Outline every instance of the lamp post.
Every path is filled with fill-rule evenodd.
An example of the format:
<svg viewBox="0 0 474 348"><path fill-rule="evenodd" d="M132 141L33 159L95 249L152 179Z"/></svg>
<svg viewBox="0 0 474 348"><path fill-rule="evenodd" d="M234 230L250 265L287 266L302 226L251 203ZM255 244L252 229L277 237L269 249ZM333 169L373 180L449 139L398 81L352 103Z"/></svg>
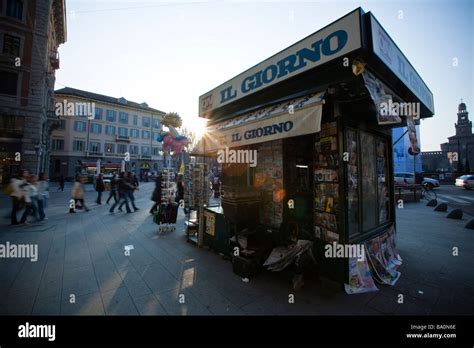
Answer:
<svg viewBox="0 0 474 348"><path fill-rule="evenodd" d="M472 143L466 143L465 148L465 169L466 173L468 173L470 172L469 157L469 153L468 149L471 144Z"/></svg>

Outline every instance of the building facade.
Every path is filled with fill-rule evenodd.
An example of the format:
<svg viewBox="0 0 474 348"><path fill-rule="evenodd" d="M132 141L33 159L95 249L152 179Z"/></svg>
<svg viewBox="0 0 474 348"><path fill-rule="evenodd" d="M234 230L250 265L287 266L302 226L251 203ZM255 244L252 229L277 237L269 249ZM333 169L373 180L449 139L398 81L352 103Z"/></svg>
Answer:
<svg viewBox="0 0 474 348"><path fill-rule="evenodd" d="M55 92L56 110L61 120L60 127L53 131L51 138L52 144L52 150L50 176L54 178L62 176L72 179L76 173L91 174L96 173L99 160L102 173L121 172L123 160L126 171L130 170L143 177L147 172L157 171L163 167L162 144L156 140L159 132L162 128L161 120L165 113L150 107L145 103L138 103L129 101L124 98L116 98L67 87Z"/></svg>
<svg viewBox="0 0 474 348"><path fill-rule="evenodd" d="M67 41L65 0L0 0L0 157L0 183L5 183L22 168L34 173L47 172L49 160L50 135L58 121L53 112L54 98L55 70L59 69L58 46Z"/></svg>
<svg viewBox="0 0 474 348"><path fill-rule="evenodd" d="M448 138L448 141L440 145L442 151L426 152L422 153L423 159L423 167L424 171L433 172L453 172L457 175L467 173L471 173L474 169L474 135L472 132L472 121L469 120L469 115L466 104L462 102L458 105L457 120L455 124L455 135Z"/></svg>

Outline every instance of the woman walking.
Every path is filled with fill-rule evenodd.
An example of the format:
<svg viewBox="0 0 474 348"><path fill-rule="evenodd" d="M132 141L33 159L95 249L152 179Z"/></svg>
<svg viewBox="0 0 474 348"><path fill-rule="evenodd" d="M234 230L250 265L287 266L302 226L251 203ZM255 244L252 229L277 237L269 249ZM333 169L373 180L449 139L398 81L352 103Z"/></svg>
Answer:
<svg viewBox="0 0 474 348"><path fill-rule="evenodd" d="M105 189L105 185L103 179L103 175L101 174L99 174L96 184L96 190L98 193L97 200L96 198L96 203L100 205L102 204L101 201L102 193Z"/></svg>
<svg viewBox="0 0 474 348"><path fill-rule="evenodd" d="M71 207L70 205L70 209L69 213L75 213L76 203L80 202L82 207L84 208L87 213L89 210L85 204L84 195L84 190L82 182L82 178L78 175L77 174L76 179L76 180L72 188L71 195L71 196L74 201L74 203Z"/></svg>

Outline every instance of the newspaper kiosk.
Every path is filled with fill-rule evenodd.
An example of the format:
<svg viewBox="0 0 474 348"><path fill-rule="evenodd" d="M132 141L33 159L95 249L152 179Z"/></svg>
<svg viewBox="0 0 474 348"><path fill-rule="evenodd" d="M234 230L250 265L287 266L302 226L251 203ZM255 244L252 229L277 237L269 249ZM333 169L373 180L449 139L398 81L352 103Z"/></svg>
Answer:
<svg viewBox="0 0 474 348"><path fill-rule="evenodd" d="M434 113L432 93L415 70L372 14L358 8L338 20L199 97L199 116L208 119L208 129L195 152L216 156L223 167L223 213L232 231L228 250L236 250L239 257L255 254L264 255L258 261L262 266L283 265L285 255L298 254L295 250L306 249L309 242L317 265L328 277L345 284L347 292L361 292L372 286L371 278L385 284L394 284L400 275L396 270L401 261L396 249L395 206L391 131L393 127L409 126L413 153L419 151L414 126L422 118L431 117ZM258 237L251 237L250 231L261 231ZM357 251L366 252L367 258L361 259ZM267 247L267 252L257 253L259 248Z"/></svg>

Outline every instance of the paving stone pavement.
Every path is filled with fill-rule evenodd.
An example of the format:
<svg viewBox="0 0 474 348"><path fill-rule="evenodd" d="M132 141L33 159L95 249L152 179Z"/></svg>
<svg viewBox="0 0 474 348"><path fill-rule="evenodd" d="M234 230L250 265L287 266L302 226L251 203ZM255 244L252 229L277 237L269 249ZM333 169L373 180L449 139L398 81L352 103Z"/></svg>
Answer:
<svg viewBox="0 0 474 348"><path fill-rule="evenodd" d="M131 214L120 213L108 214L109 205L92 203L96 194L89 187L85 196L91 211L68 214L70 184L64 192L58 192L53 188L46 212L49 219L45 222L26 226L10 226L8 216L10 207L8 197L0 196L0 243L38 244L38 261L33 263L26 259L0 258L0 315L285 315L401 315L460 314L471 315L474 311L474 276L472 269L474 258L473 232L463 227L469 217L461 221L446 219L444 213L436 213L422 203L410 203L397 211L398 250L403 259L400 279L394 287L379 286L380 292L347 296L340 287L323 278L309 277L303 289L294 292L290 286L291 274L265 272L246 283L233 273L231 263L212 251L198 248L186 242L183 231L184 213L180 212L177 231L163 235L157 235L157 227L148 213L153 183L144 183L136 193L137 203L141 210ZM128 257L124 254L125 245L134 245ZM295 302L289 304L288 295L294 294ZM459 255L453 256L453 247L458 247ZM405 303L398 303L401 293Z"/></svg>

